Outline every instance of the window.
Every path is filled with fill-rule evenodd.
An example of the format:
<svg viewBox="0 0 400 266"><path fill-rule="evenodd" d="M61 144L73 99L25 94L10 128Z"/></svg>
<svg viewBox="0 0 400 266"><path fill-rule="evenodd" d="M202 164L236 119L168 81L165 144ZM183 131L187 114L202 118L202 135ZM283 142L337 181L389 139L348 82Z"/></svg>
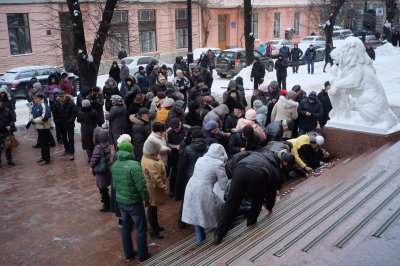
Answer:
<svg viewBox="0 0 400 266"><path fill-rule="evenodd" d="M22 54L32 53L30 36L29 25L28 14L22 13L16 13L14 14L7 14L7 22L8 26L9 40L11 55L15 55Z"/></svg>
<svg viewBox="0 0 400 266"><path fill-rule="evenodd" d="M252 28L252 32L255 39L259 38L258 37L258 14L256 13L252 13L252 20L251 24Z"/></svg>
<svg viewBox="0 0 400 266"><path fill-rule="evenodd" d="M295 12L294 15L294 27L293 25L294 31L294 35L296 35L296 36L300 35L300 31L299 33L300 27L300 12Z"/></svg>
<svg viewBox="0 0 400 266"><path fill-rule="evenodd" d="M147 52L153 52L157 50L156 41L156 29L155 10L139 10L138 13L138 17L139 23L138 28L140 29L139 32L139 42L140 48L142 53Z"/></svg>
<svg viewBox="0 0 400 266"><path fill-rule="evenodd" d="M110 27L109 36L109 40L108 38L110 49L110 54L116 57L123 46L129 55L129 43L128 20L128 11L124 11L116 10L113 15Z"/></svg>
<svg viewBox="0 0 400 266"><path fill-rule="evenodd" d="M273 35L276 39L276 37L280 37L280 13L274 13L274 24Z"/></svg>
<svg viewBox="0 0 400 266"><path fill-rule="evenodd" d="M185 9L177 9L175 10L176 26L176 48L187 48L188 46L188 35L187 14L187 10Z"/></svg>

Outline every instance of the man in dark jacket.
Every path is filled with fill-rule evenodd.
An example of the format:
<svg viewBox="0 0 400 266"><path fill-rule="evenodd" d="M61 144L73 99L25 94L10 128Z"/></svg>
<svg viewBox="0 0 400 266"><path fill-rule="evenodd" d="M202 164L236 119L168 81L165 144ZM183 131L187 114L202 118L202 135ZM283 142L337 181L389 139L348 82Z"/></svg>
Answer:
<svg viewBox="0 0 400 266"><path fill-rule="evenodd" d="M233 112L230 113L225 120L224 129L225 132L229 132L237 126L238 121L240 118L244 118L244 106L239 103L236 103L234 106Z"/></svg>
<svg viewBox="0 0 400 266"><path fill-rule="evenodd" d="M277 61L275 63L275 67L277 79L277 81L279 85L279 89L286 89L286 85L287 69L289 65L287 59L281 54L279 54L278 57Z"/></svg>
<svg viewBox="0 0 400 266"><path fill-rule="evenodd" d="M127 53L125 49L125 47L121 47L121 49L118 54L118 59L122 60L123 58L127 57Z"/></svg>
<svg viewBox="0 0 400 266"><path fill-rule="evenodd" d="M0 169L2 168L1 163L1 155L3 148L4 150L3 144L4 146L4 139L14 132L16 129L14 124L16 120L15 118L15 114L13 110L7 107L3 97L0 97ZM8 165L15 166L16 166L16 164L13 159L12 154L12 150L11 148L7 148L6 150L5 148L6 157ZM4 93L0 93L0 95L2 94Z"/></svg>
<svg viewBox="0 0 400 266"><path fill-rule="evenodd" d="M279 49L279 54L281 54L282 55L284 59L289 60L290 56L290 51L289 46L288 48L286 44L282 44L284 45Z"/></svg>
<svg viewBox="0 0 400 266"><path fill-rule="evenodd" d="M120 94L124 97L126 91L125 88L125 81L129 76L129 69L127 65L126 64L125 60L122 59L121 62L120 75L121 84L120 89Z"/></svg>
<svg viewBox="0 0 400 266"><path fill-rule="evenodd" d="M318 101L316 92L312 91L307 98L303 100L300 104L298 108L299 122L299 135L303 135L308 132L315 131L317 124L319 120L323 114L322 104Z"/></svg>
<svg viewBox="0 0 400 266"><path fill-rule="evenodd" d="M201 67L200 70L200 75L203 77L205 84L208 87L210 94L211 92L213 82L213 78L211 73L207 68Z"/></svg>
<svg viewBox="0 0 400 266"><path fill-rule="evenodd" d="M151 130L149 114L150 113L148 109L144 107L140 108L137 114L133 115L130 116L130 121L133 123L132 128L132 141L134 145L135 149L134 150L135 155L135 159L140 162L142 158L143 154L143 149L144 143L150 134Z"/></svg>
<svg viewBox="0 0 400 266"><path fill-rule="evenodd" d="M254 81L254 90L258 89L258 86L264 82L265 70L265 66L261 63L259 58L257 57L254 58L252 69L251 72L251 81L255 80Z"/></svg>
<svg viewBox="0 0 400 266"><path fill-rule="evenodd" d="M329 113L332 109L332 105L330 100L328 92L331 86L330 82L328 81L326 81L324 85L324 89L319 93L317 97L318 99L321 103L323 111L323 115L322 116L319 120L320 127L323 129L326 124L329 119L330 121Z"/></svg>
<svg viewBox="0 0 400 266"><path fill-rule="evenodd" d="M282 141L283 133L293 129L293 124L294 124L293 120L289 119L286 120L270 122L264 130L267 137L267 142L274 141Z"/></svg>
<svg viewBox="0 0 400 266"><path fill-rule="evenodd" d="M303 54L303 52L299 47L298 49L298 44L294 44L294 48L292 49L290 54L292 63L293 73L298 73L298 71L300 63L300 59Z"/></svg>
<svg viewBox="0 0 400 266"><path fill-rule="evenodd" d="M137 80L137 83L141 89L145 88L149 88L149 79L147 75L143 66L139 66L138 72L137 72L134 74Z"/></svg>
<svg viewBox="0 0 400 266"><path fill-rule="evenodd" d="M305 58L307 62L307 66L308 74L314 74L314 64L316 56L316 52L314 48L313 44L310 44L309 49L308 47L305 53Z"/></svg>
<svg viewBox="0 0 400 266"><path fill-rule="evenodd" d="M133 248L131 234L133 227L133 224L136 229L137 251L140 263L144 261L150 257L147 244L147 234L148 230L147 225L147 220L143 203L144 201L147 205L149 201L149 194L147 188L145 179L139 163L135 161L132 154L133 146L128 142L122 142L118 147L119 149L115 156L116 160L111 168L113 185L116 191L116 199L121 213L122 221L122 238L124 253L126 261L132 261L135 257L135 252Z"/></svg>
<svg viewBox="0 0 400 266"><path fill-rule="evenodd" d="M264 124L268 125L271 121L271 115L273 108L278 100L279 100L280 95L279 84L277 81L271 81L269 85L268 84L268 88L267 92L263 93L264 96L266 100L266 105L268 106L268 110L267 114L266 123Z"/></svg>
<svg viewBox="0 0 400 266"><path fill-rule="evenodd" d="M271 154L255 152L242 152L233 156L226 166L228 177L232 178L229 194L224 206L216 229L214 235L214 243L219 244L227 233L245 195L247 191L251 199L251 208L247 217L247 227L256 223L264 200L266 201L266 208L270 214L275 204L277 179L279 172L279 164Z"/></svg>
<svg viewBox="0 0 400 266"><path fill-rule="evenodd" d="M52 111L54 118L55 123L59 129L61 136L62 141L64 145L64 151L63 156L69 155L70 160L74 160L74 132L75 120L77 116L78 109L71 97L66 95L64 91L60 91L57 98L52 106Z"/></svg>

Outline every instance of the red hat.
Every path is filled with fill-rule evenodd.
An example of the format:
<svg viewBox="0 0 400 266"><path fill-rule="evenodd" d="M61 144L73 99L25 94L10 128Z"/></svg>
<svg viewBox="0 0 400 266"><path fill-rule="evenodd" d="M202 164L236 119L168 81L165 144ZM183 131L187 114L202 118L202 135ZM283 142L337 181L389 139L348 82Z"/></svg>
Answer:
<svg viewBox="0 0 400 266"><path fill-rule="evenodd" d="M280 93L280 95L284 95L284 97L287 93L287 90L281 90Z"/></svg>

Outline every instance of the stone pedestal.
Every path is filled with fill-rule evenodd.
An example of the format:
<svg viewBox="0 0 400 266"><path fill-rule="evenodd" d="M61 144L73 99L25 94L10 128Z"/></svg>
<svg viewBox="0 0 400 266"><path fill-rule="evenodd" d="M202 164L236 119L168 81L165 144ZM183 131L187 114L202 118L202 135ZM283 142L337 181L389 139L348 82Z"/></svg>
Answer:
<svg viewBox="0 0 400 266"><path fill-rule="evenodd" d="M324 128L324 134L326 141L324 147L328 151L330 152L333 157L340 158L364 152L372 148L377 148L382 146L386 144L386 143L400 141L400 131L395 132L387 134L380 134L344 129L336 128L328 126Z"/></svg>

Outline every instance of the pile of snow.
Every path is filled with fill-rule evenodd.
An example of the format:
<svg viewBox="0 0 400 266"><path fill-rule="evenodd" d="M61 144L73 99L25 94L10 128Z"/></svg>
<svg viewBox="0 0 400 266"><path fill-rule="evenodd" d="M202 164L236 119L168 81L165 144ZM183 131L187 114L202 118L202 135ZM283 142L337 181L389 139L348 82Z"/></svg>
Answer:
<svg viewBox="0 0 400 266"><path fill-rule="evenodd" d="M400 51L399 47L394 47L391 42L387 42L387 43L383 45L376 48L375 51L375 52L377 56L387 56L400 55Z"/></svg>

